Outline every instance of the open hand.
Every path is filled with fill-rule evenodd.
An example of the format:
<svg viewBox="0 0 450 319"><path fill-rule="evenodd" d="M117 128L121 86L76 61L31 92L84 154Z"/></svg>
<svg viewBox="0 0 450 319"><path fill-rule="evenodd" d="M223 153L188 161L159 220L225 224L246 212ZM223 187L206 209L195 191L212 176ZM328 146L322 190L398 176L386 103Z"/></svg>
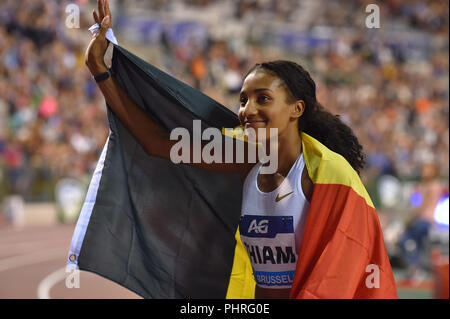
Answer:
<svg viewBox="0 0 450 319"><path fill-rule="evenodd" d="M106 33L108 29L112 27L111 11L110 13L108 0L97 0L99 14L93 9L93 17L95 22L100 24L100 32L94 35L86 51L85 56L85 62L88 67L93 75L96 75L105 72L107 68L104 62L104 56L106 52L108 46L108 42L106 38Z"/></svg>
<svg viewBox="0 0 450 319"><path fill-rule="evenodd" d="M93 15L95 22L101 24L101 23L106 16L109 16L109 22L107 25L108 28L112 28L112 19L111 12L110 12L108 0L97 0L97 2L99 14L98 15L94 8L93 13Z"/></svg>

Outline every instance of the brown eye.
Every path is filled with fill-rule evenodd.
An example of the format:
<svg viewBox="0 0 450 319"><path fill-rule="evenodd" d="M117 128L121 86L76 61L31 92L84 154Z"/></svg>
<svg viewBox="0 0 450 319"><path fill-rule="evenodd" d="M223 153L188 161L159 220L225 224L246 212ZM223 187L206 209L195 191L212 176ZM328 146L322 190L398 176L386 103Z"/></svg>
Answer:
<svg viewBox="0 0 450 319"><path fill-rule="evenodd" d="M257 102L261 104L262 103L264 103L270 100L270 97L269 97L265 95L262 95L258 96Z"/></svg>
<svg viewBox="0 0 450 319"><path fill-rule="evenodd" d="M247 98L243 97L241 97L239 101L240 101L240 106L243 107L244 107L246 102L247 102Z"/></svg>

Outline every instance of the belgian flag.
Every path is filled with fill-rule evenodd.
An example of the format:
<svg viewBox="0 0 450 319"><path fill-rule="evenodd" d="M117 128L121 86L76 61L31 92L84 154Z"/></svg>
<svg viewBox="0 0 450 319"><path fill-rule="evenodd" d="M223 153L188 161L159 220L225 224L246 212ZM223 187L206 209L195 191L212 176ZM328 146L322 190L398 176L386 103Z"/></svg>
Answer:
<svg viewBox="0 0 450 319"><path fill-rule="evenodd" d="M242 187L239 175L215 173L148 155L107 106L110 132L94 173L73 236L67 262L68 266L96 273L118 283L145 298L254 298L255 283L249 258L240 240L238 228L242 197ZM395 284L375 209L357 174L342 156L331 151L312 137L302 133L303 150L308 172L315 185L300 251L291 294L292 298L396 298ZM170 130L182 126L192 132L193 119L201 119L202 129L213 127L220 129L237 127L239 123L237 116L227 108L193 88L165 73L115 44L113 52L112 68L116 78L134 102L150 116ZM369 264L379 267L373 282L367 280L372 273Z"/></svg>

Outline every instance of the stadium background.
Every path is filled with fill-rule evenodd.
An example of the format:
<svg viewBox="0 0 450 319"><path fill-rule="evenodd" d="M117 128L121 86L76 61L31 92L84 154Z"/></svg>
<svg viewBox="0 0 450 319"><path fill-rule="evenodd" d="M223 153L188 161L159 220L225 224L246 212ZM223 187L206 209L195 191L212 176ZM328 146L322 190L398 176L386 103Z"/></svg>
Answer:
<svg viewBox="0 0 450 319"><path fill-rule="evenodd" d="M309 70L318 87L318 100L352 127L365 150L367 164L361 176L377 208L401 298L430 298L442 296L439 292L443 284L448 297L449 66L448 53L449 1L428 0L346 1L310 0L158 0L150 1L128 0L110 0L115 34L121 46L209 95L236 112L242 76L255 62L279 58L295 60ZM82 273L79 289L66 289L63 268L75 221L108 131L104 100L84 64L84 53L91 36L87 30L93 23L91 13L97 1L3 0L0 7L0 298L133 298L133 294L95 275ZM420 269L410 279L408 262L398 245L412 216L421 209L427 184L423 181L423 167L431 164L438 168L434 192L439 193L439 208L446 204L446 211L435 210L434 224L421 250ZM366 5L376 3L380 9L380 29L366 28ZM80 10L79 28L68 28L66 7L74 3ZM417 249L410 241L409 249Z"/></svg>

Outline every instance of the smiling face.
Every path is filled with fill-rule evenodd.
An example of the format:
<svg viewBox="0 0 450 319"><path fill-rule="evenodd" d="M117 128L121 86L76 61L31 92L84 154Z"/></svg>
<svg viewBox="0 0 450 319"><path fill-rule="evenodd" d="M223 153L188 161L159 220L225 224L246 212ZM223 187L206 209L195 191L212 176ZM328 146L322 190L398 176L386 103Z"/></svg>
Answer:
<svg viewBox="0 0 450 319"><path fill-rule="evenodd" d="M294 101L282 80L272 73L260 68L252 72L245 78L240 95L240 107L238 115L242 126L247 132L250 127L256 131L256 138L258 138L258 129L266 129L266 140L269 138L270 128L278 128L278 138L292 134L298 134L298 118L303 114L304 108L304 101Z"/></svg>

